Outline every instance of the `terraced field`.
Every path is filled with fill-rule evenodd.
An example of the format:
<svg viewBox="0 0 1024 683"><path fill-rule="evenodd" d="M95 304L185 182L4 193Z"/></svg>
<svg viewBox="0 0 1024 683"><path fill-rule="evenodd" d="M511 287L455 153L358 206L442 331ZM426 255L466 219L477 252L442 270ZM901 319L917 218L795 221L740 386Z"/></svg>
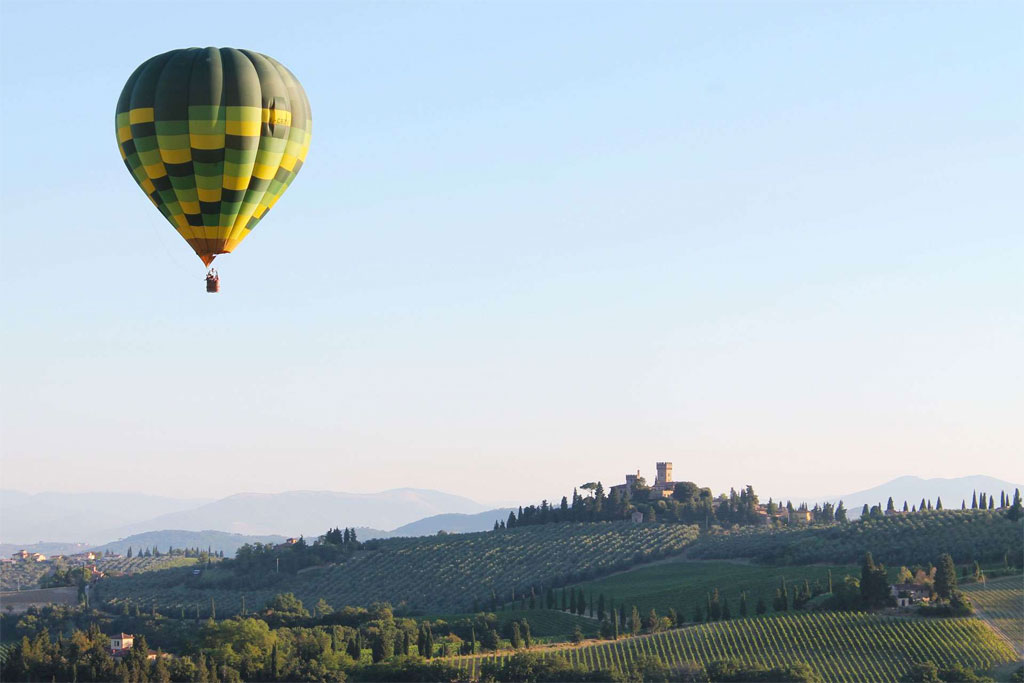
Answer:
<svg viewBox="0 0 1024 683"><path fill-rule="evenodd" d="M978 616L986 620L1005 635L1015 646L1019 654L1024 655L1024 576L1012 576L989 581L983 584L979 583L964 585L963 589L979 611Z"/></svg>
<svg viewBox="0 0 1024 683"><path fill-rule="evenodd" d="M803 660L827 681L854 682L868 681L895 682L916 662L931 661L942 667L958 663L971 669L986 670L1015 660L1015 652L982 621L971 618L949 619L910 619L851 613L815 613L776 616L718 622L620 640L541 650L542 656L563 655L574 666L588 670L622 668L631 660L644 655L655 655L672 668L688 661L706 665L712 661L732 658L769 667ZM451 663L477 678L482 662L503 661L510 655L504 654L454 658Z"/></svg>
<svg viewBox="0 0 1024 683"><path fill-rule="evenodd" d="M147 605L155 603L160 611L170 614L199 605L204 610L214 599L218 618L239 613L243 596L249 609L260 607L277 593L292 592L309 606L324 598L335 608L385 601L408 610L432 613L489 608L493 596L501 603L522 595L524 590L602 575L681 552L698 537L698 527L675 524L612 523L552 524L492 532L418 538L389 539L375 544L375 549L358 551L344 563L308 569L294 575L270 576L262 588L242 591L228 569L214 567L193 578L191 570L173 570L100 581L93 604L131 602Z"/></svg>

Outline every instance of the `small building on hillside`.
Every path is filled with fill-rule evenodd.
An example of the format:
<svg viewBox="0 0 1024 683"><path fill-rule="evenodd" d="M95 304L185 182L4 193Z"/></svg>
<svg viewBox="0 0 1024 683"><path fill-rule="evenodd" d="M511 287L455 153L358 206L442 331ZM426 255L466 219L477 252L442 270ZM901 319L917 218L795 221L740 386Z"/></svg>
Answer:
<svg viewBox="0 0 1024 683"><path fill-rule="evenodd" d="M789 522L797 524L807 524L813 521L813 515L811 511L805 509L803 510L793 510L788 516Z"/></svg>
<svg viewBox="0 0 1024 683"><path fill-rule="evenodd" d="M931 589L927 585L919 584L894 584L890 586L890 594L896 601L898 607L906 607L924 601L929 601L931 594Z"/></svg>
<svg viewBox="0 0 1024 683"><path fill-rule="evenodd" d="M120 633L110 637L110 655L116 662L120 662L126 656L130 653L134 646L134 637L132 634ZM150 649L147 652L147 660L154 661L157 657L157 653ZM165 652L161 657L170 657Z"/></svg>
<svg viewBox="0 0 1024 683"><path fill-rule="evenodd" d="M113 658L118 661L126 654L130 651L134 644L134 638L132 634L120 633L110 636L110 653Z"/></svg>
<svg viewBox="0 0 1024 683"><path fill-rule="evenodd" d="M637 524L644 522L644 517L643 513L635 509L631 514L631 519L632 523Z"/></svg>
<svg viewBox="0 0 1024 683"><path fill-rule="evenodd" d="M12 555L12 559L17 560L25 560L29 558L30 554L27 550L22 549Z"/></svg>

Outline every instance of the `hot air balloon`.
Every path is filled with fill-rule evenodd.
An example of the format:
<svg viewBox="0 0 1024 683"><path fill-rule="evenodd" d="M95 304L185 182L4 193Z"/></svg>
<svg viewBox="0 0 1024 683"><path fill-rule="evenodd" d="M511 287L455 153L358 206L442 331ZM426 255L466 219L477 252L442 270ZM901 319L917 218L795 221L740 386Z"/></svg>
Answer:
<svg viewBox="0 0 1024 683"><path fill-rule="evenodd" d="M217 255L233 252L283 194L302 166L308 152L311 135L311 112L305 92L293 74L273 58L252 51L229 48L189 48L169 51L146 60L132 73L121 93L116 110L116 131L121 156L136 182L208 268ZM212 268L207 277L207 291L219 291L219 278Z"/></svg>

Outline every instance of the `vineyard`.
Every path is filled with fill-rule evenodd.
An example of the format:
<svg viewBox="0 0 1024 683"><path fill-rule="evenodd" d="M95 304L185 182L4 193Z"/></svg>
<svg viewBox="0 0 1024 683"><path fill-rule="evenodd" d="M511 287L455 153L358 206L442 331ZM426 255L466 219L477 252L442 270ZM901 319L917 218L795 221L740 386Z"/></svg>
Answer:
<svg viewBox="0 0 1024 683"><path fill-rule="evenodd" d="M1013 642L1018 652L1024 654L1024 579L1020 576L1012 576L983 583L965 585L963 589L980 612L979 616L990 622Z"/></svg>
<svg viewBox="0 0 1024 683"><path fill-rule="evenodd" d="M739 616L740 594L745 592L749 616L753 616L759 598L763 598L769 612L775 592L784 578L791 593L806 581L813 588L817 582L823 593L827 591L829 570L835 583L841 582L846 574L860 576L859 566L767 566L718 561L662 563L575 585L589 596L603 595L615 604L636 605L643 615L653 608L662 616L672 607L685 619L690 620L695 606L704 606L707 595L716 588L720 590L721 600L728 600L732 615ZM898 571L898 567L889 572L894 580Z"/></svg>
<svg viewBox="0 0 1024 683"><path fill-rule="evenodd" d="M173 615L181 609L207 608L213 598L219 617L240 613L243 595L250 610L264 605L275 593L292 592L309 606L324 598L334 607L386 601L409 612L450 612L489 608L493 598L501 603L520 598L528 589L587 579L681 552L698 537L697 527L674 524L635 524L618 523L552 524L492 532L384 540L358 552L343 563L307 569L295 575L268 576L265 587L243 591L233 586L231 570L215 567L194 578L191 571L175 570L102 580L97 587L96 602L156 604L159 610Z"/></svg>
<svg viewBox="0 0 1024 683"><path fill-rule="evenodd" d="M629 662L644 655L656 656L670 667L677 667L686 662L697 662L705 666L713 661L734 658L748 664L757 664L772 667L803 660L827 681L897 681L916 662L931 661L942 667L958 663L970 669L985 670L1015 660L1015 654L1008 645L983 623L975 619L905 619L854 613L816 613L714 622L655 634L579 646L538 650L543 656L562 655L575 667L583 669L624 669ZM453 658L452 664L476 678L483 662L507 660L508 653L482 656Z"/></svg>
<svg viewBox="0 0 1024 683"><path fill-rule="evenodd" d="M865 551L870 549L876 561L895 566L933 562L941 553L950 553L958 564L972 561L1003 560L1005 556L1018 567L1024 559L1024 524L1007 519L1001 511L957 510L900 515L823 527L784 527L780 529L757 527L744 527L703 537L689 552L689 557L707 559L751 558L774 564L857 563L861 560Z"/></svg>

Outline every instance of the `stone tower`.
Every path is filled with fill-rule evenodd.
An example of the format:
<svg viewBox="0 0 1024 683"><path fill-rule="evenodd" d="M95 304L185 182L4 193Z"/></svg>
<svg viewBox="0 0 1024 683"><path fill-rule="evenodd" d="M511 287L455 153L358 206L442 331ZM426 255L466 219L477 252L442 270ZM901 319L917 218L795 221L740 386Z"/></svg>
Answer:
<svg viewBox="0 0 1024 683"><path fill-rule="evenodd" d="M657 473L656 484L665 485L672 482L672 462L657 462L656 465Z"/></svg>

